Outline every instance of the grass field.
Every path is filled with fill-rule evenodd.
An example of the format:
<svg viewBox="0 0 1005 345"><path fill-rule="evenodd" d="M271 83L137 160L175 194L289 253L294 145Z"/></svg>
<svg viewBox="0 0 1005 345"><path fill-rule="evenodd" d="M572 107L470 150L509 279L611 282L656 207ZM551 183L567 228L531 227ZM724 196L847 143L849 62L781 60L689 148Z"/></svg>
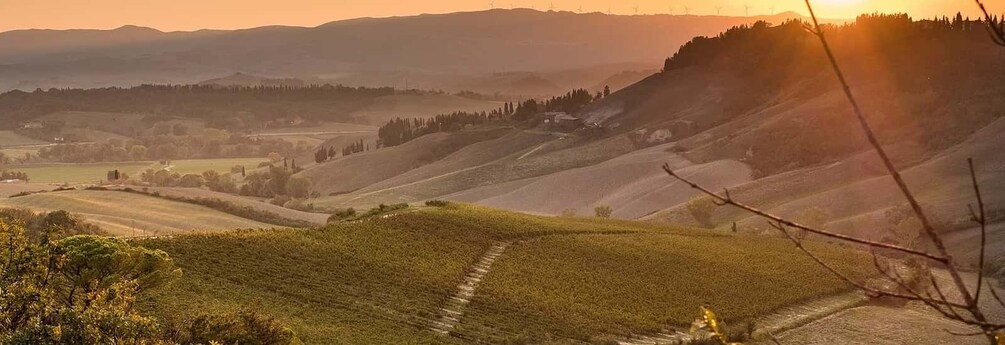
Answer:
<svg viewBox="0 0 1005 345"><path fill-rule="evenodd" d="M392 343L396 344L503 343L519 338L539 342L547 338L588 340L595 336L650 330L666 324L690 323L703 301L714 305L729 320L760 313L800 300L845 289L781 240L626 221L537 217L471 206L414 211L395 217L355 223L340 223L313 230L260 230L190 235L141 241L144 246L166 250L185 272L180 281L142 301L142 309L173 321L208 312L227 312L250 307L273 315L293 329L308 344ZM461 338L439 337L427 329L469 268L497 240L517 241L486 277L457 331ZM851 252L826 247L825 256L841 260L849 267L861 261Z"/></svg>
<svg viewBox="0 0 1005 345"><path fill-rule="evenodd" d="M15 146L36 145L40 145L47 143L42 141L23 136L8 130L3 130L5 131L0 131L0 147Z"/></svg>
<svg viewBox="0 0 1005 345"><path fill-rule="evenodd" d="M124 162L120 163L62 163L40 164L16 165L8 167L9 170L16 171L26 172L33 183L95 183L105 180L108 171L117 169L132 176L137 176L143 170L152 164L149 162Z"/></svg>
<svg viewBox="0 0 1005 345"><path fill-rule="evenodd" d="M158 163L152 162L136 161L138 162L105 163L57 163L14 165L8 167L9 170L26 172L34 183L96 183L105 180L107 172L117 169L134 177L138 177L140 173L149 168L159 169L164 167ZM171 171L181 174L200 174L209 170L214 170L226 174L235 165L243 165L249 170L257 168L259 163L267 160L263 158L220 158L222 159L171 160Z"/></svg>
<svg viewBox="0 0 1005 345"><path fill-rule="evenodd" d="M0 199L0 207L24 208L41 211L65 210L82 216L88 221L97 225L113 235L127 236L136 235L162 235L194 231L215 231L240 228L271 228L271 225L249 220L204 207L182 202L177 202L139 194L110 191L77 190L45 193L6 199Z"/></svg>
<svg viewBox="0 0 1005 345"><path fill-rule="evenodd" d="M481 286L481 292L473 301L461 333L477 334L488 328L511 336L553 334L587 341L599 334L627 335L642 332L657 332L670 324L685 329L698 315L698 306L708 302L721 317L731 320L744 320L798 301L848 290L810 259L801 256L786 239L724 235L693 231L672 233L620 235L554 236L529 242L518 246L501 258ZM866 265L867 261L847 257L846 252L826 250L824 255L845 271L854 271L857 265Z"/></svg>
<svg viewBox="0 0 1005 345"><path fill-rule="evenodd" d="M33 156L37 156L40 149L44 146L40 145L35 146L25 146L14 148L6 148L0 149L0 153L9 158L13 160L20 159L24 159L28 153Z"/></svg>
<svg viewBox="0 0 1005 345"><path fill-rule="evenodd" d="M231 168L236 165L244 166L248 171L257 168L260 163L268 161L266 158L219 158L217 159L204 159L182 160L174 160L170 161L171 171L176 172L183 175L188 174L200 174L206 171L212 170L223 173L230 172ZM150 168L162 168L161 164L155 164Z"/></svg>
<svg viewBox="0 0 1005 345"><path fill-rule="evenodd" d="M59 111L43 116L38 120L49 121L63 121L68 128L89 128L107 132L123 134L129 134L138 129L148 128L148 125L143 123L143 119L147 115L130 113L93 112L71 111Z"/></svg>

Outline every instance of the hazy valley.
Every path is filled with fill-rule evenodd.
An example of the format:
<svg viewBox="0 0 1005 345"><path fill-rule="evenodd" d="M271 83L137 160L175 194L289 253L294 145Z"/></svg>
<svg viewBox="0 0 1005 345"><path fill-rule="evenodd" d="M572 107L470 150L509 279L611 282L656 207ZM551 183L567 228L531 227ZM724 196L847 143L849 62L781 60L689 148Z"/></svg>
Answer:
<svg viewBox="0 0 1005 345"><path fill-rule="evenodd" d="M824 20L828 52L808 19L791 12L759 17L582 14L525 10L491 11L338 21L319 26L165 32L136 26L109 30L23 30L0 33L0 134L0 221L11 245L22 244L25 261L14 264L22 278L74 267L45 295L20 287L0 292L0 310L23 299L30 310L57 310L47 317L0 319L0 343L49 339L55 342L332 344L727 344L727 340L755 344L986 344L1005 315L1005 304L994 302L1005 278L1005 138L1005 83L1005 48L988 38L987 23L967 18L913 19L905 15L864 15L854 20ZM926 215L920 219L890 174L889 161ZM953 319L957 313L981 311L985 324ZM976 281L986 290L983 300L966 302ZM861 112L875 143L865 134L855 112ZM888 162L876 154L875 144L886 150ZM88 292L75 301L76 285Z"/></svg>

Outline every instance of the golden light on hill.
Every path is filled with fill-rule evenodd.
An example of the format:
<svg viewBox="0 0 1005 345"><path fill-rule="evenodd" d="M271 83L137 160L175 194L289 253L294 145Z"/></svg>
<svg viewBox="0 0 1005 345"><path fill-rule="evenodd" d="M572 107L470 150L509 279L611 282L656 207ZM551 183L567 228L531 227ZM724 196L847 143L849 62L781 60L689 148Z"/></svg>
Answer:
<svg viewBox="0 0 1005 345"><path fill-rule="evenodd" d="M275 25L316 26L334 20L364 17L379 17L486 10L490 9L531 8L543 11L599 12L626 15L675 14L740 16L747 15L764 15L789 11L806 14L804 0L648 0L626 1L598 0L500 0L496 1L436 0L418 2L395 0L290 0L281 2L261 0L151 0L147 1L109 0L76 1L72 0L40 0L36 1L0 1L0 31L31 28L69 29L74 28L95 28L108 29L126 25L148 26L167 31L203 29L207 28L228 29ZM887 13L904 12L916 17L927 17L956 14L957 10L975 17L977 8L971 1L945 0L813 0L821 16L836 18L851 18L861 13L883 12ZM986 4L996 13L1005 12L1005 1L991 1Z"/></svg>

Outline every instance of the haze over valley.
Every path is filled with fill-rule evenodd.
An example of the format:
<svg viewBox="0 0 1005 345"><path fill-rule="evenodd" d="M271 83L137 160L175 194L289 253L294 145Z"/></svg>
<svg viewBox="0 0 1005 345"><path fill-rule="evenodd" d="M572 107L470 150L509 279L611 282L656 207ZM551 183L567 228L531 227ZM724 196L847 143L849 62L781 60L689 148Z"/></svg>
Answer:
<svg viewBox="0 0 1005 345"><path fill-rule="evenodd" d="M967 5L931 19L884 12L838 20L786 12L770 15L622 15L597 12L509 9L340 20L314 27L270 26L231 30L162 31L133 25L115 29L19 30L0 32L0 236L0 267L0 344L40 343L281 344L988 344L1005 335L1005 284L1005 155L1005 84L993 76L1005 75L1005 18ZM865 3L831 0L823 9Z"/></svg>

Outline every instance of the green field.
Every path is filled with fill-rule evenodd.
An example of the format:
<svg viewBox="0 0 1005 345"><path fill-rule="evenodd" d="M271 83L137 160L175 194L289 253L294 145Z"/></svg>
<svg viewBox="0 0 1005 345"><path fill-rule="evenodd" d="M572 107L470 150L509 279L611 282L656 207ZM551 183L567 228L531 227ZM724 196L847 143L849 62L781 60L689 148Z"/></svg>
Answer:
<svg viewBox="0 0 1005 345"><path fill-rule="evenodd" d="M698 305L708 302L721 317L733 320L747 320L797 301L841 292L848 289L809 258L803 257L786 239L712 234L707 232L685 231L658 234L555 236L532 241L515 247L497 262L470 306L460 333L481 334L489 330L509 336L527 334L553 334L587 341L599 334L627 335L641 333L656 333L670 324L685 330L698 316ZM868 267L868 261L862 258L848 258L846 252L825 248L822 256L845 271L854 272L857 267Z"/></svg>
<svg viewBox="0 0 1005 345"><path fill-rule="evenodd" d="M7 169L27 173L32 182L43 183L66 183L70 184L87 183L99 183L106 179L106 172L117 169L136 178L146 169L159 169L164 167L160 164L155 162L136 161L138 162L104 163L56 163L13 165ZM243 165L249 170L257 168L258 164L267 160L263 158L223 158L217 159L178 160L170 162L171 171L181 174L200 174L209 170L213 170L223 173L230 172L231 167L238 165Z"/></svg>
<svg viewBox="0 0 1005 345"><path fill-rule="evenodd" d="M8 148L0 149L0 153L9 158L13 160L25 158L27 153L33 156L37 156L42 146L22 146L24 147L12 148Z"/></svg>
<svg viewBox="0 0 1005 345"><path fill-rule="evenodd" d="M106 179L107 173L109 171L117 169L132 176L136 176L146 168L151 166L151 162L124 162L120 163L62 163L40 164L16 165L8 167L9 170L26 172L33 183L67 183L71 184L80 183L98 183Z"/></svg>
<svg viewBox="0 0 1005 345"><path fill-rule="evenodd" d="M176 172L183 175L188 174L200 174L206 171L212 170L223 173L230 172L231 168L236 165L244 166L248 170L257 168L260 163L268 161L266 158L220 158L216 159L171 160L169 165L172 172ZM161 164L156 164L150 168L162 168Z"/></svg>
<svg viewBox="0 0 1005 345"><path fill-rule="evenodd" d="M141 241L144 246L166 250L185 272L180 281L142 300L143 310L173 321L205 313L229 312L249 307L276 316L309 344L382 344L503 343L517 339L530 339L533 344L552 338L586 342L598 336L650 331L664 325L689 324L704 301L711 304L728 320L740 319L810 298L847 289L781 240L626 221L537 217L470 206L408 212L392 218L353 223L340 223L313 230L261 230L182 236ZM453 337L439 337L427 327L439 314L439 308L455 293L467 270L495 241L516 240L486 276ZM846 268L868 267L858 253L827 247L824 256L842 261Z"/></svg>
<svg viewBox="0 0 1005 345"><path fill-rule="evenodd" d="M23 136L8 130L3 130L5 131L0 131L0 147L16 146L37 145L48 144L42 141Z"/></svg>
<svg viewBox="0 0 1005 345"><path fill-rule="evenodd" d="M194 231L215 231L240 228L270 228L274 226L249 220L206 207L137 194L113 191L74 190L36 194L14 198L0 199L0 207L24 208L40 211L64 210L83 216L86 220L99 226L108 233L121 236L144 235L162 235Z"/></svg>

